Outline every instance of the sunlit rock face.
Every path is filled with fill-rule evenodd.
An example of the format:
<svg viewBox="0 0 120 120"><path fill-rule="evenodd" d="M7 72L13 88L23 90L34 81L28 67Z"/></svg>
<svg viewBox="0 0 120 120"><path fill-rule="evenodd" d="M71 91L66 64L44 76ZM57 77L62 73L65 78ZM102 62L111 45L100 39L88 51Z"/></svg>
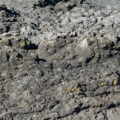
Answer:
<svg viewBox="0 0 120 120"><path fill-rule="evenodd" d="M33 5L39 0L28 0L30 1L26 0L1 0L0 2L4 3L9 9L13 8L17 10L19 10L23 12L25 12L25 10L28 10L29 11L31 7L32 9Z"/></svg>
<svg viewBox="0 0 120 120"><path fill-rule="evenodd" d="M116 6L120 5L120 0L84 0L88 2L90 2L88 3L95 5L103 7L101 6L107 6L107 5L111 6L118 5Z"/></svg>
<svg viewBox="0 0 120 120"><path fill-rule="evenodd" d="M115 5L119 6L120 4L120 0L78 0L80 1L76 0L72 1L74 0L28 0L30 1L26 0L1 0L0 2L2 2L9 8L14 8L23 12L25 12L25 10L27 10L26 12L28 12L32 9L30 8L35 8L36 6L38 7L39 5L39 7L54 6L60 2L63 2L61 3L66 4L66 2L71 2L71 3L75 1L77 4L77 6L80 2L80 4L84 3L88 3L92 6L96 6L105 7L109 5L110 6L117 6Z"/></svg>

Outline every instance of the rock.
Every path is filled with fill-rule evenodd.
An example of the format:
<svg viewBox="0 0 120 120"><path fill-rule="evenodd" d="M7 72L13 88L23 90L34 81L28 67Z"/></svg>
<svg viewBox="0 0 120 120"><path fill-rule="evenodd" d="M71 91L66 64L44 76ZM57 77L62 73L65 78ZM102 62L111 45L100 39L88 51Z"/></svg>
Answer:
<svg viewBox="0 0 120 120"><path fill-rule="evenodd" d="M88 3L99 6L104 6L111 5L109 6L119 5L120 4L119 0L111 1L113 0L104 0L106 1L100 0L97 1L93 0L86 0L86 2L90 2Z"/></svg>
<svg viewBox="0 0 120 120"><path fill-rule="evenodd" d="M0 58L0 119L3 120L55 120L59 119L70 120L94 120L98 119L102 120L111 119L119 120L120 90L120 63L119 59L120 41L120 27L119 22L120 14L120 8L116 6L120 2L116 0L113 2L110 0L101 1L87 0L29 0L29 2L26 0L1 0L0 5Z"/></svg>
<svg viewBox="0 0 120 120"><path fill-rule="evenodd" d="M98 120L104 120L105 118L103 113L99 113L98 116Z"/></svg>

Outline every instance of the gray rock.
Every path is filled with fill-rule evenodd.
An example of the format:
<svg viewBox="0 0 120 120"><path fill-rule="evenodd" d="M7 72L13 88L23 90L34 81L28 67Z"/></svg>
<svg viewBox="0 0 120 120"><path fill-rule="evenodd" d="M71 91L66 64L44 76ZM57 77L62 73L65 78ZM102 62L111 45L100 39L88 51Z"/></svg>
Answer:
<svg viewBox="0 0 120 120"><path fill-rule="evenodd" d="M0 0L6 4L0 3L0 23L1 21L0 36L0 118L3 120L54 120L58 119L71 120L94 120L98 119L102 120L109 119L119 119L120 91L120 67L119 56L120 44L119 35L120 31L119 18L120 8L116 6L109 0L103 1L93 1L89 4L82 0L65 0L67 1L60 0L54 1L56 0L33 0L27 1L19 0ZM98 3L103 2L105 6L109 4L112 7L101 7L93 4L94 2ZM113 2L116 4L117 0Z"/></svg>
<svg viewBox="0 0 120 120"><path fill-rule="evenodd" d="M109 5L112 6L116 5L120 5L120 1L118 0L112 1L114 0L86 0L86 2L88 2L93 5L101 6L105 6Z"/></svg>

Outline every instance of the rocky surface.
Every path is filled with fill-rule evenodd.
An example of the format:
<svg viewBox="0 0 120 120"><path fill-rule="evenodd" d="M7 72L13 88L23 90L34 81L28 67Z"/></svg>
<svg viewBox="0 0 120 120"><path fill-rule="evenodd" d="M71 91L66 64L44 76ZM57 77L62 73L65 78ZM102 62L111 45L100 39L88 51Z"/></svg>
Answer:
<svg viewBox="0 0 120 120"><path fill-rule="evenodd" d="M28 0L5 0L1 0L0 7L0 120L119 120L120 118L120 12L119 1L113 3L115 4L108 4L112 1L105 0L105 7L94 4L95 1L81 0Z"/></svg>

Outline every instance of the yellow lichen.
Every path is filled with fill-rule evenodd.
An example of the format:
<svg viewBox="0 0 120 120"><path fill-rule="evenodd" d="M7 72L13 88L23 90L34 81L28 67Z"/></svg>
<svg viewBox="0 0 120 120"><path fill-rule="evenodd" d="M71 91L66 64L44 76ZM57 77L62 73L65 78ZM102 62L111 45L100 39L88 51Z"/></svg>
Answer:
<svg viewBox="0 0 120 120"><path fill-rule="evenodd" d="M75 90L74 88L71 89L73 93Z"/></svg>
<svg viewBox="0 0 120 120"><path fill-rule="evenodd" d="M13 52L13 48L10 48L10 52Z"/></svg>
<svg viewBox="0 0 120 120"><path fill-rule="evenodd" d="M113 82L114 85L117 85L117 80L116 78Z"/></svg>
<svg viewBox="0 0 120 120"><path fill-rule="evenodd" d="M82 80L83 84L85 81L86 80Z"/></svg>
<svg viewBox="0 0 120 120"><path fill-rule="evenodd" d="M21 48L24 48L25 46L25 42L21 42L20 45Z"/></svg>
<svg viewBox="0 0 120 120"><path fill-rule="evenodd" d="M104 86L106 84L103 82L102 81L101 86Z"/></svg>
<svg viewBox="0 0 120 120"><path fill-rule="evenodd" d="M15 33L12 35L16 37L18 35Z"/></svg>
<svg viewBox="0 0 120 120"><path fill-rule="evenodd" d="M76 91L80 91L80 88L77 88Z"/></svg>
<svg viewBox="0 0 120 120"><path fill-rule="evenodd" d="M27 44L29 47L31 43L28 39Z"/></svg>
<svg viewBox="0 0 120 120"><path fill-rule="evenodd" d="M7 51L9 48L9 46L5 45L4 47Z"/></svg>
<svg viewBox="0 0 120 120"><path fill-rule="evenodd" d="M16 37L15 40L18 41L20 39Z"/></svg>
<svg viewBox="0 0 120 120"><path fill-rule="evenodd" d="M66 78L64 78L64 81L68 81L68 79Z"/></svg>
<svg viewBox="0 0 120 120"><path fill-rule="evenodd" d="M80 91L80 88L79 88L75 86L75 88L74 86L71 90L72 92L76 91Z"/></svg>
<svg viewBox="0 0 120 120"><path fill-rule="evenodd" d="M68 89L66 88L64 88L64 90L67 94L68 93Z"/></svg>
<svg viewBox="0 0 120 120"><path fill-rule="evenodd" d="M78 87L74 87L75 91L77 88Z"/></svg>

